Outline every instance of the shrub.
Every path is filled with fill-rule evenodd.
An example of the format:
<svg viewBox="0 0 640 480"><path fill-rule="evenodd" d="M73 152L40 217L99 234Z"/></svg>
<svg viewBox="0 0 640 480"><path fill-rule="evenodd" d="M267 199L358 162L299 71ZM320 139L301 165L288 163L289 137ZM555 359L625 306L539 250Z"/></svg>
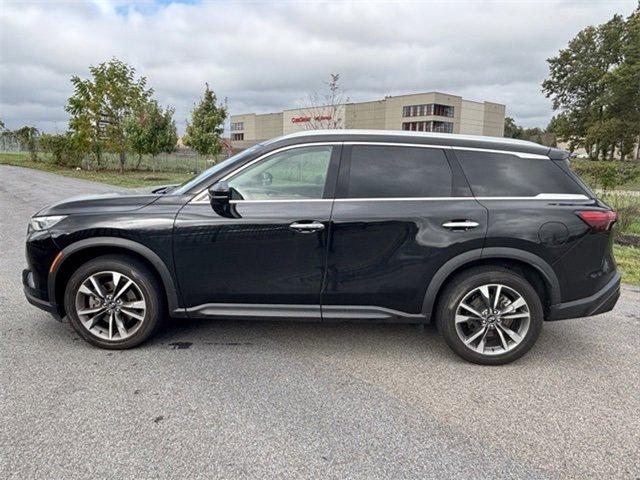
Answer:
<svg viewBox="0 0 640 480"><path fill-rule="evenodd" d="M640 224L640 197L621 194L608 194L602 196L602 200L611 207L618 213L618 219L616 223L615 233L619 235L637 235Z"/></svg>
<svg viewBox="0 0 640 480"><path fill-rule="evenodd" d="M629 163L617 161L606 162L604 161L573 161L571 164L572 169L579 175L593 188L600 188L605 191L609 191L615 188L631 182L637 182L640 178L640 165L633 163Z"/></svg>
<svg viewBox="0 0 640 480"><path fill-rule="evenodd" d="M81 165L82 158L84 153L75 138L70 134L43 134L40 138L40 146L42 150L51 154L54 164L67 167L76 167Z"/></svg>

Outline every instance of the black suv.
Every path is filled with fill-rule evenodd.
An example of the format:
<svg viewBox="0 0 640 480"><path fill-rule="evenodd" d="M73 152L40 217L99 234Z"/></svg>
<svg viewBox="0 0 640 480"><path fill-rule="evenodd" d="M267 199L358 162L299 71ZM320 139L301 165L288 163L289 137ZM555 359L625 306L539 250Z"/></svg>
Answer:
<svg viewBox="0 0 640 480"><path fill-rule="evenodd" d="M612 227L617 214L599 200L569 168L567 152L528 142L498 138L406 132L333 130L297 133L259 144L211 168L183 185L156 190L152 194L108 195L72 199L40 210L31 220L26 244L28 265L22 276L27 300L59 318L65 315L83 339L99 347L121 349L135 346L151 336L165 316L195 318L285 318L309 321L349 320L424 324L434 320L449 346L464 359L483 364L502 364L520 357L534 344L545 321L594 315L611 310L618 299L620 278L612 253Z"/></svg>

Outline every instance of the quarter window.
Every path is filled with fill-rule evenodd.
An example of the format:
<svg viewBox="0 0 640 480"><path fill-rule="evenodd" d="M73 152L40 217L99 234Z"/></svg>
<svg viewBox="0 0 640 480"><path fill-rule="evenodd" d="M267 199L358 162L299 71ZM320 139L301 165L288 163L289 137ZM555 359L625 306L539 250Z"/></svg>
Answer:
<svg viewBox="0 0 640 480"><path fill-rule="evenodd" d="M345 195L348 198L405 198L428 197L447 197L451 195L452 175L447 160L443 151L439 149L416 147L408 147L365 145L353 145L350 160L348 166L349 172Z"/></svg>
<svg viewBox="0 0 640 480"><path fill-rule="evenodd" d="M229 186L232 190L232 198L237 200L298 199L322 199L332 152L332 146L312 146L296 148L276 153L240 172L229 180Z"/></svg>
<svg viewBox="0 0 640 480"><path fill-rule="evenodd" d="M542 159L522 158L516 155L496 153L458 150L456 153L473 192L477 196L518 196L535 196L541 193L552 193L585 194L580 188L561 168L554 164L552 160Z"/></svg>

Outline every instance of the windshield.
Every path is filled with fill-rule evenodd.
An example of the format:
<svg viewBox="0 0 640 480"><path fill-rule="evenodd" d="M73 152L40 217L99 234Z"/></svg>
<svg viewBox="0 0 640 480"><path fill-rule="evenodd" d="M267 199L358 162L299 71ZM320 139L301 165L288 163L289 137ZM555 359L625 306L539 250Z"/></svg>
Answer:
<svg viewBox="0 0 640 480"><path fill-rule="evenodd" d="M198 175L172 190L169 193L173 195L179 195L184 194L192 188L207 178L231 164L244 158L252 154L262 146L261 144L257 144L245 150L244 150L233 156L220 162L205 170Z"/></svg>

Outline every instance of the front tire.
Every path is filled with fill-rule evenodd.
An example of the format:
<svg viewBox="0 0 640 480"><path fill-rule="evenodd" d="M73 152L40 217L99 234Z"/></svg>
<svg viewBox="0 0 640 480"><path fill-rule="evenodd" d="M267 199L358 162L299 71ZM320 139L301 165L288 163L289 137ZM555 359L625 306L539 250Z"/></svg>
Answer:
<svg viewBox="0 0 640 480"><path fill-rule="evenodd" d="M455 277L444 290L438 307L436 322L440 332L451 349L464 359L474 363L486 365L497 365L509 363L521 357L534 345L541 331L543 320L543 308L538 293L525 278L510 270L500 267L477 267L468 270Z"/></svg>
<svg viewBox="0 0 640 480"><path fill-rule="evenodd" d="M65 308L71 325L82 338L93 345L107 349L125 349L134 347L145 341L156 331L164 315L164 302L163 291L155 275L145 264L134 258L124 255L106 255L94 259L80 266L69 280L66 286L64 300Z"/></svg>

